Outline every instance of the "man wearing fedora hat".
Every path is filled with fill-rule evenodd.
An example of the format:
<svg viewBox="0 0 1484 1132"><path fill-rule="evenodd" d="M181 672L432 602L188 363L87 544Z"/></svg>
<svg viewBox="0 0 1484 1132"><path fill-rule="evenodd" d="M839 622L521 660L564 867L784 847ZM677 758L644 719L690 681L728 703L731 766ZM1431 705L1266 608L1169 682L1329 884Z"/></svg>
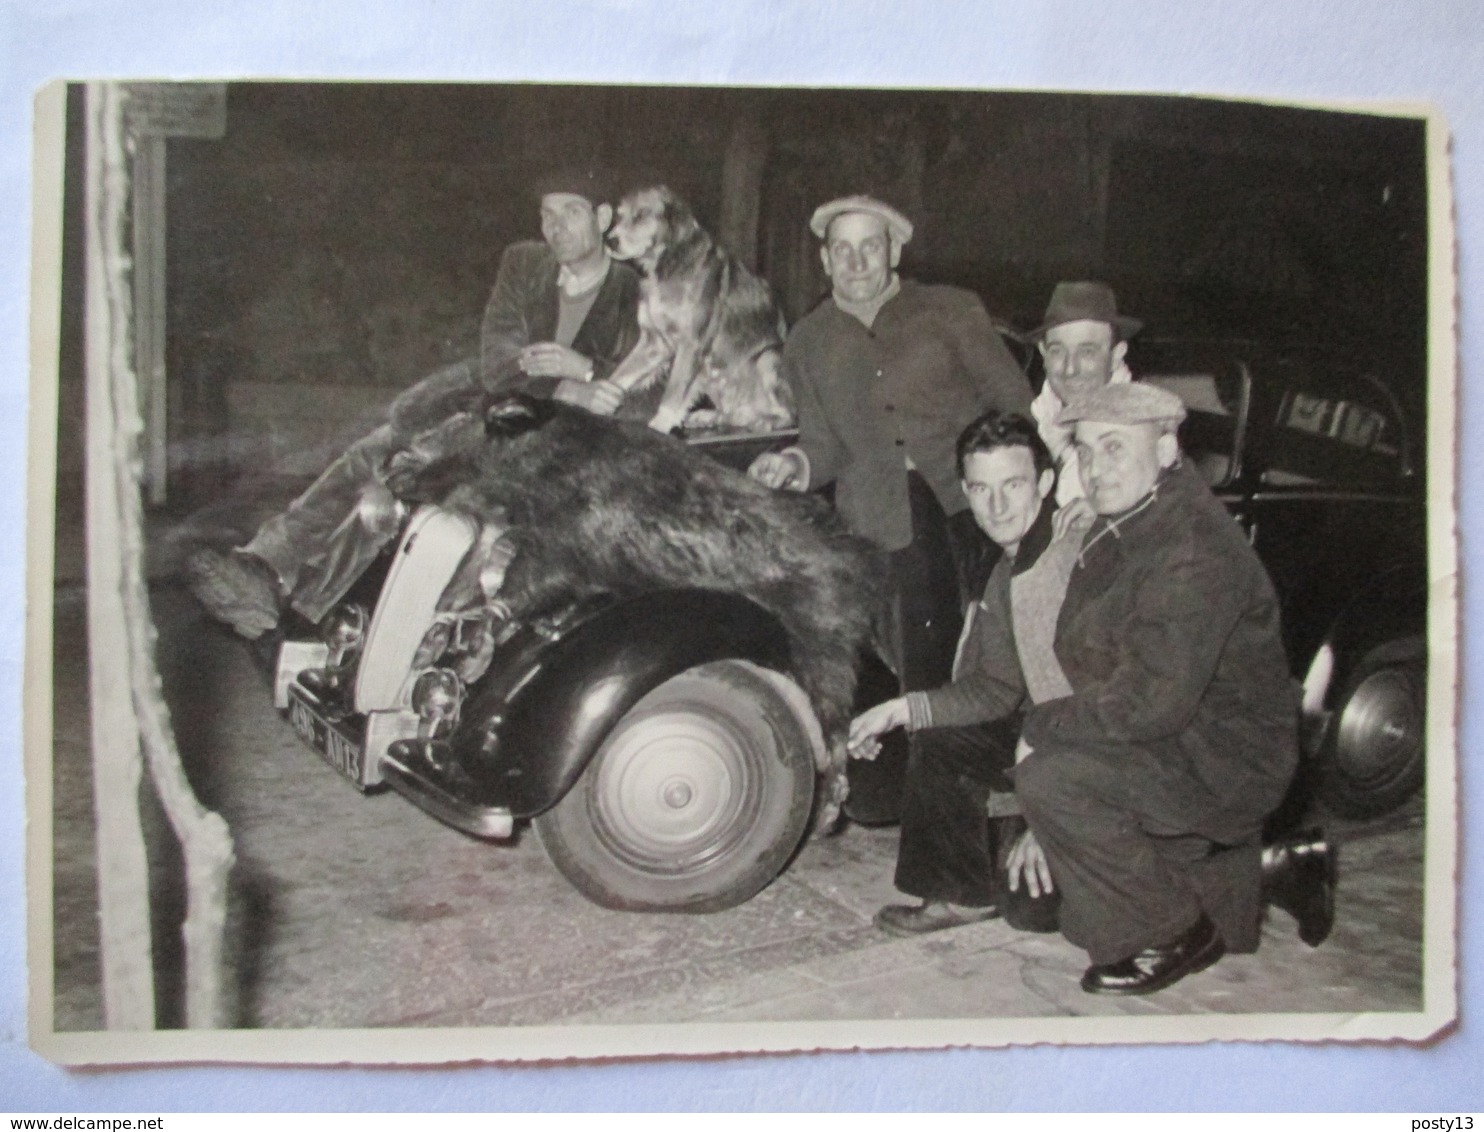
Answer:
<svg viewBox="0 0 1484 1132"><path fill-rule="evenodd" d="M479 356L442 368L408 388L391 404L386 423L345 450L306 492L260 527L250 542L225 554L205 547L192 554L186 565L192 590L208 612L251 640L274 628L286 603L316 622L341 595L396 522L396 505L382 481L391 460L418 437L435 438L439 427L489 394L507 390L564 400L601 414L618 411L624 393L605 379L637 341L638 277L630 267L610 259L602 238L612 216L608 188L593 170L556 170L537 182L532 203L539 202L542 241L520 241L506 248L483 316Z"/></svg>
<svg viewBox="0 0 1484 1132"><path fill-rule="evenodd" d="M963 427L989 409L1026 413L1032 397L1028 382L995 330L978 296L956 287L919 284L896 273L903 246L913 237L913 224L898 209L871 196L855 195L828 201L810 219L832 294L796 324L784 343L783 364L798 404L799 444L785 452L764 454L752 465L751 474L772 486L805 490L833 484L835 505L850 530L890 552L894 610L886 625L897 676L905 690L936 686L947 678L958 628L938 613L938 596L946 591L963 602L976 597L992 547L975 525L959 485L954 443ZM862 820L894 821L900 782L882 782L882 804L866 815L866 791L854 781L849 813ZM885 759L869 771L889 779L901 770Z"/></svg>
<svg viewBox="0 0 1484 1132"><path fill-rule="evenodd" d="M1132 378L1125 362L1128 340L1142 327L1141 321L1119 314L1113 289L1098 281L1059 282L1054 289L1041 325L1033 332L1043 361L1045 381L1030 410L1058 468L1057 504L1064 505L1082 496L1070 427L1057 424L1058 415L1067 401L1108 384L1128 383Z"/></svg>
<svg viewBox="0 0 1484 1132"><path fill-rule="evenodd" d="M1086 497L1097 517L1083 539L1055 626L1054 647L1071 692L1027 707L1014 781L1036 852L1043 853L1061 899L1060 928L1068 940L1087 950L1092 961L1081 982L1090 993L1141 994L1156 991L1217 961L1226 950L1255 950L1261 914L1261 829L1288 787L1297 759L1297 701L1281 639L1277 598L1267 574L1242 532L1193 467L1182 461L1175 432L1186 411L1178 397L1153 385L1106 384L1073 397L1056 422L1071 430ZM1333 905L1312 907L1320 919L1318 939L1327 931Z"/></svg>

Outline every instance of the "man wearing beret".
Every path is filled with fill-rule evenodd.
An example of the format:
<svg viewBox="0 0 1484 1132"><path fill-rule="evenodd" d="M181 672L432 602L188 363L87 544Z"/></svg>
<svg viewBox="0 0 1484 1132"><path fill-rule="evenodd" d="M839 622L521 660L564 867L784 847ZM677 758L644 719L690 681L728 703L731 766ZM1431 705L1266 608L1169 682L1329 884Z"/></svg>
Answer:
<svg viewBox="0 0 1484 1132"><path fill-rule="evenodd" d="M1217 961L1224 952L1256 949L1261 912L1261 828L1285 793L1297 761L1297 700L1280 635L1278 603L1271 582L1240 528L1180 452L1175 432L1186 411L1177 397L1152 385L1108 384L1070 401L1057 421L1072 428L1082 482L1096 519L1086 534L1066 588L1053 642L1071 693L1027 708L1014 786L1034 839L1062 896L1060 928L1092 961L1081 984L1090 993L1141 994L1156 991Z"/></svg>
<svg viewBox="0 0 1484 1132"><path fill-rule="evenodd" d="M772 486L806 490L833 484L835 506L850 529L891 553L894 615L889 626L897 674L905 689L932 687L947 679L957 628L937 613L934 595L946 589L966 601L978 596L982 566L992 549L974 523L959 485L954 446L961 429L988 409L1027 413L1031 399L1030 385L992 325L979 298L966 290L902 279L895 270L914 226L900 211L875 198L857 195L830 201L813 212L810 230L823 241L820 255L833 292L793 328L784 345L783 364L798 403L798 447L758 457L750 473ZM930 541L942 528L942 514L947 516L948 546ZM893 820L889 805L874 820ZM860 817L860 790L852 814Z"/></svg>
<svg viewBox="0 0 1484 1132"><path fill-rule="evenodd" d="M598 414L619 411L624 392L605 379L637 342L638 278L632 268L609 258L602 237L612 217L607 190L593 172L556 171L537 184L542 240L517 242L506 249L483 316L479 356L445 367L408 388L391 405L386 423L347 449L304 494L261 526L249 543L226 554L199 549L186 563L192 590L208 612L251 640L274 628L286 603L314 622L321 618L397 525L397 506L383 482L390 460L410 447L437 447L442 431L489 394L508 390L564 400Z"/></svg>

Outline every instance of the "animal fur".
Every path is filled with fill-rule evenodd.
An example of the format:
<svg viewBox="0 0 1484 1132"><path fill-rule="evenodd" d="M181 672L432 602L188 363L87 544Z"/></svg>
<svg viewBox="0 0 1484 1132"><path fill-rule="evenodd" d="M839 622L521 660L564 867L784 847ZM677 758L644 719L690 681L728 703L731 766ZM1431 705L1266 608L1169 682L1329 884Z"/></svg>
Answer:
<svg viewBox="0 0 1484 1132"><path fill-rule="evenodd" d="M859 654L870 638L883 569L878 550L846 532L829 508L817 499L768 488L640 424L600 417L557 402L518 396L495 401L486 412L487 442L476 449L452 452L397 485L401 492L425 498L447 492L443 505L482 520L499 515L515 548L499 594L516 618L535 617L575 598L602 592L622 596L669 587L701 587L744 594L778 617L788 636L794 677L810 697L832 750L841 750L851 714Z"/></svg>
<svg viewBox="0 0 1484 1132"><path fill-rule="evenodd" d="M641 339L609 379L628 390L641 391L664 379L666 387L650 426L665 433L682 423L725 426L755 431L788 427L794 422L794 407L790 389L781 374L782 319L770 288L704 231L685 202L663 185L633 192L621 200L606 241L616 258L631 261L642 275L638 317ZM697 411L697 406L709 401L712 409Z"/></svg>

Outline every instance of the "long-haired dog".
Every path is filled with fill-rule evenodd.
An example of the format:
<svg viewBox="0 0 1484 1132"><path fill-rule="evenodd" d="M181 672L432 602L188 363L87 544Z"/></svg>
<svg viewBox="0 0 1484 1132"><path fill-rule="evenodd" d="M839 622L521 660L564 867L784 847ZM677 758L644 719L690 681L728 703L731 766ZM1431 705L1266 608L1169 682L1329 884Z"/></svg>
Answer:
<svg viewBox="0 0 1484 1132"><path fill-rule="evenodd" d="M780 371L783 321L768 284L749 271L702 228L686 203L663 185L631 192L620 201L606 241L615 258L630 261L643 277L638 315L641 339L609 379L629 391L641 391L664 379L664 391L650 426L665 433L684 423L763 431L789 427L795 422L792 395Z"/></svg>
<svg viewBox="0 0 1484 1132"><path fill-rule="evenodd" d="M771 489L642 424L594 415L558 402L517 395L495 399L484 412L484 428L450 430L446 447L423 463L407 460L394 470L393 487L403 497L440 500L445 507L503 527L502 541L512 553L497 595L515 619L536 617L591 594L629 595L672 587L697 587L742 594L777 616L790 642L791 674L808 694L821 724L832 759L820 821L827 827L844 796L844 740L852 712L858 662L872 640L885 566L873 545L847 533L829 505L811 496Z"/></svg>

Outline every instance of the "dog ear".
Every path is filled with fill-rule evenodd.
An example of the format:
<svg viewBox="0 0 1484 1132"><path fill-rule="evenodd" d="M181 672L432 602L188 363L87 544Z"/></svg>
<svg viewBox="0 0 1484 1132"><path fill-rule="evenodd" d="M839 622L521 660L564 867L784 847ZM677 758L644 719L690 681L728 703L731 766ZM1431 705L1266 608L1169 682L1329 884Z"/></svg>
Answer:
<svg viewBox="0 0 1484 1132"><path fill-rule="evenodd" d="M554 413L551 402L544 399L537 399L524 394L514 394L491 402L487 407L484 414L485 435L490 439L511 439L537 428L546 423Z"/></svg>
<svg viewBox="0 0 1484 1132"><path fill-rule="evenodd" d="M672 244L683 244L698 230L699 224L689 205L666 186L662 186L658 189L665 208L665 218L670 230Z"/></svg>

